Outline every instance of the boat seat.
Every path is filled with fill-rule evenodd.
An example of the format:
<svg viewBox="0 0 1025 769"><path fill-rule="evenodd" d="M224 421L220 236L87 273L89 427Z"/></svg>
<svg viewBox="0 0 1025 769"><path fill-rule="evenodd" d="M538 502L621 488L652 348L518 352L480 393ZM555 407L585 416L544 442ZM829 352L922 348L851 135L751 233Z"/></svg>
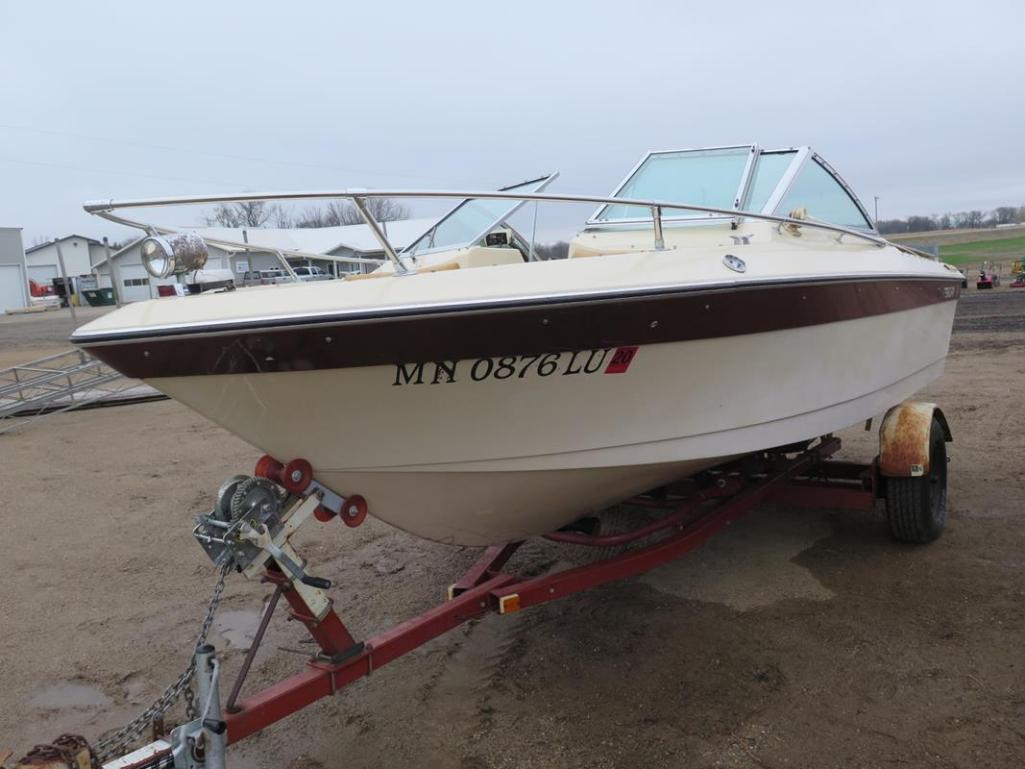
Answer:
<svg viewBox="0 0 1025 769"><path fill-rule="evenodd" d="M518 249L507 247L496 247L476 246L466 249L427 255L416 268L416 273L426 273L460 269L523 263L523 257ZM349 275L345 280L357 280L388 277L394 276L394 267L389 263L368 274Z"/></svg>

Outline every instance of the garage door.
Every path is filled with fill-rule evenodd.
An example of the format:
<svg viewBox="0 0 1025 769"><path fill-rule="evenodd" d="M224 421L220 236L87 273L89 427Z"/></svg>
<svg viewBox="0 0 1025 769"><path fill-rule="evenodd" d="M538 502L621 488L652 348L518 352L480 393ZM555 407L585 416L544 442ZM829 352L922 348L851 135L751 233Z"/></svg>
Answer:
<svg viewBox="0 0 1025 769"><path fill-rule="evenodd" d="M27 282L23 277L21 265L15 264L13 265L0 265L0 313L10 309L18 309L25 307L25 293L27 289Z"/></svg>
<svg viewBox="0 0 1025 769"><path fill-rule="evenodd" d="M30 279L34 280L41 285L48 286L52 286L52 279L58 277L58 269L56 265L30 265L28 268L28 275Z"/></svg>
<svg viewBox="0 0 1025 769"><path fill-rule="evenodd" d="M150 290L150 277L142 265L118 265L118 276L122 285L122 302L130 302L147 300L152 297Z"/></svg>

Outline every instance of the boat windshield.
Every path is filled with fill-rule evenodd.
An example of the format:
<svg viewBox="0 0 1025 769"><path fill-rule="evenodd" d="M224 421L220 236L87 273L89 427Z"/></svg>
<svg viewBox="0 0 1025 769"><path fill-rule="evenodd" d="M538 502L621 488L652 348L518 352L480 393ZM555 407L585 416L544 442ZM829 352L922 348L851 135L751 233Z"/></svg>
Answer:
<svg viewBox="0 0 1025 769"><path fill-rule="evenodd" d="M860 202L835 171L808 146L763 150L754 145L737 146L649 153L613 193L612 197L683 203L713 208L786 216L803 208L809 218L836 225L873 231L874 227ZM588 223L601 225L632 224L652 220L651 207L607 204L598 209ZM722 215L669 209L663 209L662 220L681 224L700 222Z"/></svg>
<svg viewBox="0 0 1025 769"><path fill-rule="evenodd" d="M768 202L770 197L781 181L797 154L797 150L762 152L754 169L749 187L748 198L743 208L748 211L761 212Z"/></svg>
<svg viewBox="0 0 1025 769"><path fill-rule="evenodd" d="M525 201L493 200L468 200L461 202L404 250L403 255L418 256L429 252L461 248L476 243L486 236L489 232L504 221L523 205ZM501 188L499 192L513 192L520 191L530 193L542 191L559 174L551 174L507 187Z"/></svg>
<svg viewBox="0 0 1025 769"><path fill-rule="evenodd" d="M798 209L806 209L808 217L830 223L853 228L872 229L872 226L853 197L834 174L817 156L812 156L801 169L775 211L779 215L787 215Z"/></svg>
<svg viewBox="0 0 1025 769"><path fill-rule="evenodd" d="M753 147L746 146L650 153L613 195L617 197L659 200L720 208L736 208ZM593 218L598 221L650 219L651 213L649 209L636 206L606 205ZM668 209L663 212L664 219L708 217L702 213Z"/></svg>

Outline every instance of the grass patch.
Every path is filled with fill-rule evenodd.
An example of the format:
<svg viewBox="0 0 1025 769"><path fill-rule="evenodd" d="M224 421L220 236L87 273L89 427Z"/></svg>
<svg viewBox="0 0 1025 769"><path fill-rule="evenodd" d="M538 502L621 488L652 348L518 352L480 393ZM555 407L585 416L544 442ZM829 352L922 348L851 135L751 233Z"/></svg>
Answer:
<svg viewBox="0 0 1025 769"><path fill-rule="evenodd" d="M997 240L987 240L940 246L940 257L943 261L957 265L977 263L985 260L998 261L1006 261L1017 260L1025 257L1025 237L1016 237Z"/></svg>

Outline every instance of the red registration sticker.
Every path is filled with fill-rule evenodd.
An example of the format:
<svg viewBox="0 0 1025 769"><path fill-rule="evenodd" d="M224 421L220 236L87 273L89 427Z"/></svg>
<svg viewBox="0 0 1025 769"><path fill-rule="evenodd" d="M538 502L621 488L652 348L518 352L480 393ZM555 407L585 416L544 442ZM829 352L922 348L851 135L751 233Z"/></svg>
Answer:
<svg viewBox="0 0 1025 769"><path fill-rule="evenodd" d="M629 367L639 348L635 346L621 347L616 349L609 364L605 370L604 374L612 374L625 373Z"/></svg>

